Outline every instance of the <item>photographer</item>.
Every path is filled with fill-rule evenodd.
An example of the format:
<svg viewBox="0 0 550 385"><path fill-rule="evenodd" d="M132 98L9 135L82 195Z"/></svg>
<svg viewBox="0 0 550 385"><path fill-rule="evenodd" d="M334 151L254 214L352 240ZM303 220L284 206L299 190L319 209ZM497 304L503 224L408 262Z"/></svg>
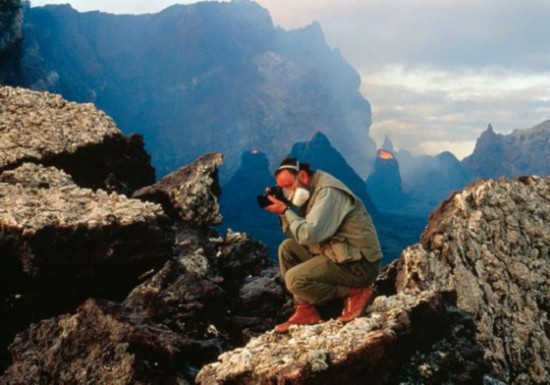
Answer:
<svg viewBox="0 0 550 385"><path fill-rule="evenodd" d="M379 272L382 256L375 228L369 215L360 199L356 196L341 182L329 174L320 170L312 171L308 164L304 164L293 158L285 158L275 173L276 184L282 189L285 196L278 199L269 190L266 197L270 204L264 207L267 211L280 215L283 231L289 236L279 247L279 262L282 277L295 302L295 312L287 322L275 326L275 333L286 333L292 324L314 324L322 321L314 305L326 302L337 297L344 298L344 309L337 321L346 323L361 315L372 298L371 286ZM290 203L297 208L297 213L291 209Z"/></svg>

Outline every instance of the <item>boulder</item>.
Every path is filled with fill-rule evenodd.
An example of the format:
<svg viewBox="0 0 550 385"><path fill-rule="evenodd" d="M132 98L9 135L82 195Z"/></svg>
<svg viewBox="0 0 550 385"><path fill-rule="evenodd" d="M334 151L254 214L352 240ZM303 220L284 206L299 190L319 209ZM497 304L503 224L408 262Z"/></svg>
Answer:
<svg viewBox="0 0 550 385"><path fill-rule="evenodd" d="M27 163L14 170L0 174L0 191L3 201L0 211L0 247L3 251L3 259L17 264L22 272L28 276L60 278L71 276L85 277L97 274L96 268L104 266L126 266L122 275L131 270L139 270L140 265L154 265L166 258L171 246L170 223L159 205L128 198L116 193L108 193L102 190L95 191L78 187L67 174L54 168Z"/></svg>
<svg viewBox="0 0 550 385"><path fill-rule="evenodd" d="M480 383L484 369L481 349L477 348L472 340L474 326L469 317L454 306L452 294L428 291L419 295L401 294L391 297L379 296L370 308L369 317L360 317L343 326L334 320L311 326L292 326L288 335L278 335L271 331L253 339L244 347L222 354L216 363L205 365L196 378L198 384L337 384L348 385L397 383L408 376L419 379L419 383ZM432 346L436 343L446 347L445 354L428 358L417 355L417 367L404 365L408 357L419 350ZM464 378L461 382L458 373ZM436 375L439 382L433 380Z"/></svg>
<svg viewBox="0 0 550 385"><path fill-rule="evenodd" d="M476 321L476 340L484 350L484 355L499 378L506 383L515 384L529 383L540 384L546 383L550 377L550 178L522 177L510 180L479 180L469 185L464 191L455 193L440 205L431 215L429 224L422 235L422 242L404 251L397 267L396 289L400 291L412 289L417 290L443 289L456 291L459 307L469 313Z"/></svg>
<svg viewBox="0 0 550 385"><path fill-rule="evenodd" d="M217 168L223 161L223 155L219 153L210 153L200 157L194 162L164 177L156 183L138 190L133 194L135 198L157 202L161 204L166 212L176 220L182 221L192 226L204 226L220 224L222 219L219 209L218 199L221 192L218 183Z"/></svg>

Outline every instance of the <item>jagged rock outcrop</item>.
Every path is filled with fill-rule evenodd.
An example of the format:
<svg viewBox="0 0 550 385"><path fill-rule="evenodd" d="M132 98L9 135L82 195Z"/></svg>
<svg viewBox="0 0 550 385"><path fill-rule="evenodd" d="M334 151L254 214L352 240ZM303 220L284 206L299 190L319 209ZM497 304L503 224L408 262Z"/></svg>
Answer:
<svg viewBox="0 0 550 385"><path fill-rule="evenodd" d="M23 38L22 30L23 18L23 14L21 0L3 0L0 4L0 85L12 80L19 69L20 46Z"/></svg>
<svg viewBox="0 0 550 385"><path fill-rule="evenodd" d="M433 212L428 226L422 236L422 243L405 250L397 268L400 272L395 284L398 290L409 289L423 290L443 289L456 291L459 307L472 315L476 323L476 339L484 351L485 357L501 380L511 384L546 384L550 376L550 178L522 177L509 181L501 179L475 182L462 192L453 195Z"/></svg>
<svg viewBox="0 0 550 385"><path fill-rule="evenodd" d="M38 165L27 163L16 169L0 174L0 194L3 200L0 210L0 226L1 230L0 247L3 251L3 259L16 260L24 273L30 276L61 276L74 273L79 276L94 275L93 267L111 260L117 260L117 264L138 264L143 261L159 259L166 255L171 240L166 236L170 224L160 206L100 190L95 191L78 187L67 174L52 167L48 168Z"/></svg>
<svg viewBox="0 0 550 385"><path fill-rule="evenodd" d="M64 383L83 384L156 384L179 385L189 384L184 379L174 376L176 366L185 367L186 361L184 353L190 344L184 337L160 325L149 322L147 318L130 312L127 308L113 302L88 300L73 314L63 315L34 324L26 331L18 335L11 347L14 363L0 379L1 384L60 384Z"/></svg>
<svg viewBox="0 0 550 385"><path fill-rule="evenodd" d="M20 88L0 87L0 171L12 169L25 162L31 162L59 168L70 174L77 184L84 187L104 189L128 194L140 187L154 183L154 170L150 164L150 156L145 152L141 136L135 135L124 137L112 119L91 104L80 104L69 102L58 95L32 91Z"/></svg>
<svg viewBox="0 0 550 385"><path fill-rule="evenodd" d="M189 225L200 226L216 225L221 223L222 217L219 211L218 199L221 193L218 182L218 167L223 163L223 156L219 153L210 153L202 156L193 163L166 176L153 185L142 188L132 195L136 198L157 202L161 204L166 212L177 220L185 222Z"/></svg>
<svg viewBox="0 0 550 385"><path fill-rule="evenodd" d="M400 259L391 264L379 278L377 285L379 294L365 316L339 327L333 320L319 325L292 327L289 336L278 336L270 332L250 341L244 348L222 354L217 362L204 367L196 379L202 384L349 384L416 383L430 384L449 383L476 383L545 384L550 376L550 335L549 331L550 265L550 178L524 177L513 180L477 181L443 202L433 214L419 244L406 249Z"/></svg>
<svg viewBox="0 0 550 385"><path fill-rule="evenodd" d="M508 135L504 135L495 133L491 123L478 139L473 153L462 161L465 168L474 176L486 178L513 177L524 175L531 175L546 176L550 175L550 119L531 128L517 129Z"/></svg>

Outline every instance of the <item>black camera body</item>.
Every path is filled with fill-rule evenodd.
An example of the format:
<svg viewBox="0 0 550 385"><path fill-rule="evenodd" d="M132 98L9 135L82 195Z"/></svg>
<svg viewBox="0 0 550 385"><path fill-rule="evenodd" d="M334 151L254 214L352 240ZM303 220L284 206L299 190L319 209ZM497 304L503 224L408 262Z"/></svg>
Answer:
<svg viewBox="0 0 550 385"><path fill-rule="evenodd" d="M283 190L281 187L276 185L267 189L267 192L261 195L257 196L258 205L262 208L264 208L272 204L273 204L268 198L269 194L278 200L279 200L283 202L289 207L290 203L286 198L284 195Z"/></svg>

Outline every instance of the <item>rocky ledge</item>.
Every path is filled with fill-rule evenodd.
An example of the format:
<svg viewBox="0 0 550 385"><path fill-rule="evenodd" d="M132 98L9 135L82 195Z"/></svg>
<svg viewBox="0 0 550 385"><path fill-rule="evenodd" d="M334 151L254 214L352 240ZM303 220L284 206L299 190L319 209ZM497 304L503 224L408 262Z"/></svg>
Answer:
<svg viewBox="0 0 550 385"><path fill-rule="evenodd" d="M154 170L150 164L150 157L145 151L141 136L137 135L124 136L111 118L91 104L82 104L70 102L58 95L33 91L25 89L0 86L0 172L15 168L25 162L39 163L48 166L54 166L69 173L79 186L122 192L128 194L141 187L154 183Z"/></svg>

